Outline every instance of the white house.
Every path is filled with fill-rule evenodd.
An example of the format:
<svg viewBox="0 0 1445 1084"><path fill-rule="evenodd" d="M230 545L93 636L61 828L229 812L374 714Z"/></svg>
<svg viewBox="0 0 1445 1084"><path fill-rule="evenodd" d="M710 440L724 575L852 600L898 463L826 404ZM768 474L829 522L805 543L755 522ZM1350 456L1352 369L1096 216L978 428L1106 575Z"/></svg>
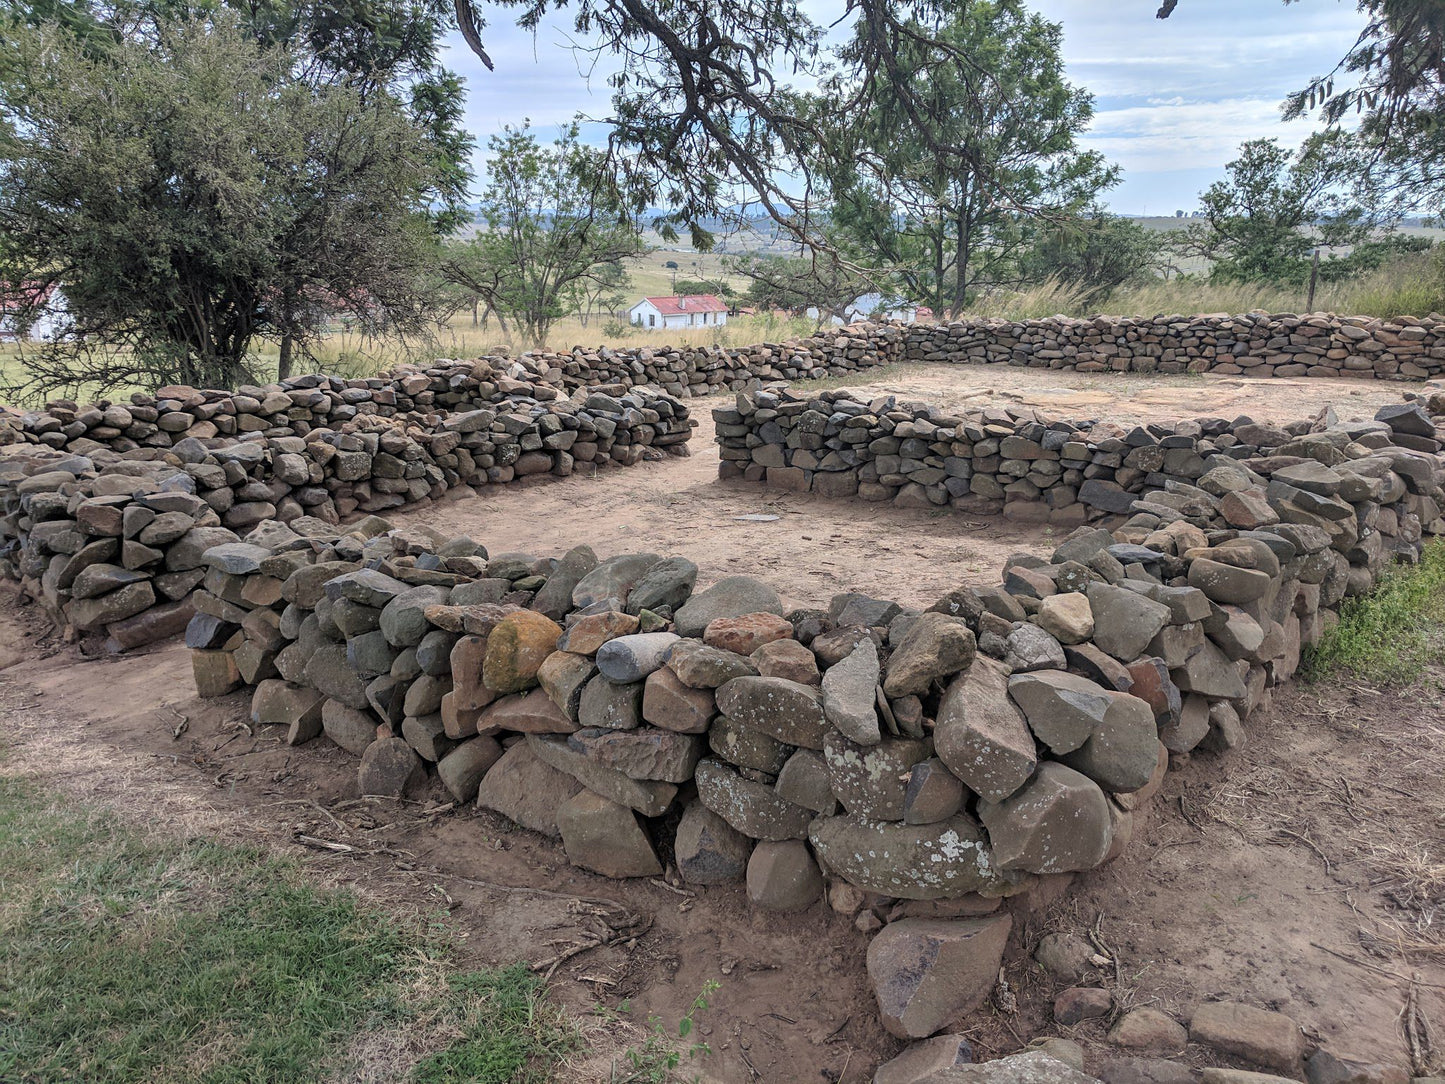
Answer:
<svg viewBox="0 0 1445 1084"><path fill-rule="evenodd" d="M58 289L37 284L26 283L9 291L0 286L0 342L30 341L38 342L51 340L68 325L64 297ZM36 302L42 307L33 321L26 326L20 324L19 313Z"/></svg>
<svg viewBox="0 0 1445 1084"><path fill-rule="evenodd" d="M845 308L843 318L831 317L830 321L834 326L877 319L895 321L910 324L917 322L927 322L933 318L933 311L925 306L918 306L894 296L886 297L878 291L858 296ZM811 307L805 312L808 318L818 320L818 311L816 307Z"/></svg>
<svg viewBox="0 0 1445 1084"><path fill-rule="evenodd" d="M629 310L629 323L649 330L723 326L727 323L728 307L716 295L700 295L645 297Z"/></svg>

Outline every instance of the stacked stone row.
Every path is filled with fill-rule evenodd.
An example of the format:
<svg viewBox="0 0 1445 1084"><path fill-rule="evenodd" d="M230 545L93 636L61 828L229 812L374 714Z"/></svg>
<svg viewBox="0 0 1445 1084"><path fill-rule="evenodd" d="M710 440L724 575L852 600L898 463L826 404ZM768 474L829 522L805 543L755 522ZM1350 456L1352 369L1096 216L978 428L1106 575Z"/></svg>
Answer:
<svg viewBox="0 0 1445 1084"><path fill-rule="evenodd" d="M693 886L742 881L754 906L789 912L827 898L871 935L867 966L885 1025L897 1035L918 1038L946 1028L992 991L1018 899L1050 880L1100 866L1128 845L1135 811L1158 790L1171 760L1233 748L1346 596L1366 592L1391 558L1418 558L1424 533L1442 531L1442 457L1393 444L1384 425L1353 434L1329 425L1296 454L1208 459L1199 477L1140 495L1108 527L1080 525L1049 558L1012 558L998 587L959 587L924 612L858 593L836 596L828 608L787 611L767 584L736 576L696 592L697 568L684 559L632 553L600 561L584 546L556 559L489 553L477 543L368 519L350 529L269 525L202 555L208 571L187 636L203 696L251 685L254 721L285 726L295 744L323 736L358 755L361 793L405 794L434 773L453 796L560 839L572 864L615 878L675 874Z"/></svg>
<svg viewBox="0 0 1445 1084"><path fill-rule="evenodd" d="M1434 456L1442 442L1423 400L1385 406L1372 422L1340 423L1327 408L1317 419L1277 426L1247 419L1204 418L1132 427L1105 422L1077 423L1026 407L1005 405L952 414L932 406L885 396L866 401L846 390L816 393L777 388L739 392L732 407L714 409L722 479L744 479L791 491L890 503L900 508L949 508L972 514L1000 513L1021 521L1072 527L1112 514L1126 513L1142 492L1194 485L1217 456L1238 461L1285 456L1336 462L1348 443Z"/></svg>
<svg viewBox="0 0 1445 1084"><path fill-rule="evenodd" d="M12 447L46 447L103 463L118 455L130 461L150 459L187 468L198 492L230 528L245 530L273 517L284 522L304 514L326 519L413 505L457 487L502 484L535 474L569 475L579 467L637 463L652 449L683 454L692 429L686 406L654 389L615 385L576 389L569 395L547 384L520 385L504 391L495 381L484 382L486 405L452 410L477 401L475 385L453 394L418 389L402 403L393 388L336 389L337 378L309 377L300 382L330 382L331 387L254 389L257 395L170 388L152 396L137 392L129 405L102 403L83 408L52 404L46 413L24 415L8 433L25 437ZM453 373L462 384L476 384L473 366L462 366ZM361 402L350 393L374 397ZM389 400L383 411L375 397Z"/></svg>
<svg viewBox="0 0 1445 1084"><path fill-rule="evenodd" d="M600 382L655 385L678 398L713 395L739 390L755 379L793 381L818 379L905 361L905 329L899 324L862 323L838 328L828 327L803 338L738 347L708 346L674 346L584 349L579 346L567 352L536 352L524 356L533 363L560 375L566 385Z"/></svg>
<svg viewBox="0 0 1445 1084"><path fill-rule="evenodd" d="M1022 321L971 319L935 325L915 325L908 330L905 349L907 360L983 364L997 363L1085 372L1196 372L1263 377L1338 377L1419 380L1445 373L1445 316L1379 318L1310 314L1252 312L1244 315L1212 314L1193 316L1050 318Z"/></svg>
<svg viewBox="0 0 1445 1084"><path fill-rule="evenodd" d="M735 347L628 347L534 352L521 359L568 385L602 382L654 384L679 398L742 390L751 379L797 381L858 373L889 363L996 364L1090 372L1210 373L1262 377L1335 377L1421 380L1445 374L1445 316L1380 318L1255 312L1245 314L1167 315L1149 318L1099 316L1081 320L1062 316L1022 321L975 318L937 324L859 323L781 342Z"/></svg>
<svg viewBox="0 0 1445 1084"><path fill-rule="evenodd" d="M0 571L20 581L24 591L44 604L58 627L106 637L110 650L122 651L178 632L193 611L192 594L203 574L198 551L267 523L332 524L352 514L422 505L446 493L546 474L563 477L580 468L635 464L647 455L684 454L691 429L686 407L670 397L643 389L613 387L560 395L546 403L511 396L493 407L427 416L425 423L363 414L336 429L312 428L302 438L281 427L254 431L245 439L186 437L167 449L138 447L120 453L86 436L68 441L64 450L24 442L0 449Z"/></svg>

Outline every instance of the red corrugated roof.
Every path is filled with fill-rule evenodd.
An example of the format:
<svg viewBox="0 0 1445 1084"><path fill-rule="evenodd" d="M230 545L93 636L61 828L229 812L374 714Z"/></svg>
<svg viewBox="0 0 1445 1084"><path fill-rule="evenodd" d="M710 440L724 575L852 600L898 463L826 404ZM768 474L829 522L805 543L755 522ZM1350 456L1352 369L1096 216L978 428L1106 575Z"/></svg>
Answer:
<svg viewBox="0 0 1445 1084"><path fill-rule="evenodd" d="M664 315L683 315L706 312L728 312L728 306L715 295L694 295L650 297L643 298L652 304Z"/></svg>

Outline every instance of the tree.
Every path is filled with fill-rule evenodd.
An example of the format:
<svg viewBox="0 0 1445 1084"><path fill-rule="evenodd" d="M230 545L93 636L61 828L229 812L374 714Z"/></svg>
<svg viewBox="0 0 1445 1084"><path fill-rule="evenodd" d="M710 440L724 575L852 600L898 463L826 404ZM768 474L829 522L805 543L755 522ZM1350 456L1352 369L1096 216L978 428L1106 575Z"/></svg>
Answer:
<svg viewBox="0 0 1445 1084"><path fill-rule="evenodd" d="M1052 279L1077 292L1082 305L1099 306L1119 287L1149 278L1164 249L1166 238L1162 232L1150 229L1134 221L1093 208L1088 215L1075 220L1041 226L1033 247L1020 257L1021 274L1029 281L1040 282Z"/></svg>
<svg viewBox="0 0 1445 1084"><path fill-rule="evenodd" d="M403 108L386 93L365 94L344 84L315 88L292 78L303 59L285 46L262 47L225 11L211 17L176 24L156 22L150 35L112 40L101 50L55 25L11 28L0 79L0 280L60 286L71 325L64 336L27 360L25 381L13 393L35 395L73 388L178 383L227 387L253 378L249 354L258 338L278 343L284 365L339 317L370 333L408 333L426 325L422 278L435 244L426 212L438 170L434 150Z"/></svg>
<svg viewBox="0 0 1445 1084"><path fill-rule="evenodd" d="M1021 283L1020 259L1042 222L1072 220L1118 177L1096 152L1081 151L1074 142L1092 118L1092 97L1064 80L1059 27L1027 11L1019 0L980 0L924 13L907 24L876 94L862 112L834 112L820 103L819 114L828 113L832 195L831 222L857 264L886 270L909 300L931 306L937 312L960 312L984 290ZM823 104L849 99L857 76L845 71L826 88ZM874 45L862 32L843 54L845 61L859 61Z"/></svg>
<svg viewBox="0 0 1445 1084"><path fill-rule="evenodd" d="M802 257L748 256L733 261L733 270L751 279L745 297L749 303L759 307L781 309L790 313L802 314L811 309L815 310L818 326L830 318L844 319L849 305L860 296L875 289L871 280L836 257L828 249Z"/></svg>
<svg viewBox="0 0 1445 1084"><path fill-rule="evenodd" d="M99 58L120 42L145 42L155 45L167 28L221 11L229 12L235 27L263 50L281 49L292 60L285 80L319 90L345 85L367 104L382 94L389 96L420 131L434 161L427 207L441 232L451 231L467 219L464 203L471 178L469 163L473 142L463 127L463 87L459 78L439 63L439 50L455 11L450 0L211 0L0 0L0 29L51 26L71 37L93 58Z"/></svg>
<svg viewBox="0 0 1445 1084"><path fill-rule="evenodd" d="M733 291L729 283L721 279L677 279L673 285L673 290L676 295L685 296L712 294L725 298L733 295Z"/></svg>
<svg viewBox="0 0 1445 1084"><path fill-rule="evenodd" d="M1205 221L1190 228L1189 240L1194 250L1214 261L1212 276L1223 281L1259 281L1300 282L1308 272L1308 256L1313 246L1354 245L1367 238L1372 223L1365 211L1348 195L1359 165L1346 135L1337 132L1312 135L1296 153L1271 138L1244 142L1237 158L1226 165L1227 177L1200 194Z"/></svg>
<svg viewBox="0 0 1445 1084"><path fill-rule="evenodd" d="M594 313L615 316L625 305L632 282L631 276L620 264L606 263L598 266L593 274L578 282L571 292L570 309L578 314L583 327L588 327Z"/></svg>
<svg viewBox="0 0 1445 1084"><path fill-rule="evenodd" d="M468 241L447 245L446 268L452 279L475 293L504 322L510 318L530 344L543 346L553 322L567 314L588 284L614 290L624 261L644 252L640 231L632 213L633 203L607 167L604 153L582 145L574 123L548 149L541 146L526 124L520 130L510 126L489 140L488 182L478 206L487 228Z"/></svg>

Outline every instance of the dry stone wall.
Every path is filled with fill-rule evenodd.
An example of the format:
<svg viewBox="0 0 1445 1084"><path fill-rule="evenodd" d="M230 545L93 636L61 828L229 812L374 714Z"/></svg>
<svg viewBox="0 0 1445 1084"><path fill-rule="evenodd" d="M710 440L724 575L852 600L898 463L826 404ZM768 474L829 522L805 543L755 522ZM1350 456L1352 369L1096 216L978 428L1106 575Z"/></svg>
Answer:
<svg viewBox="0 0 1445 1084"><path fill-rule="evenodd" d="M1388 319L1326 315L1250 313L1192 316L1053 318L1019 321L977 318L938 324L909 325L868 323L826 329L799 339L737 347L632 347L533 353L526 359L569 386L597 382L656 385L674 396L687 397L742 390L752 379L794 381L856 373L891 363L996 364L1087 372L1217 373L1263 377L1335 377L1419 380L1445 375L1445 315Z"/></svg>
<svg viewBox="0 0 1445 1084"><path fill-rule="evenodd" d="M419 389L389 414L338 411L358 404L316 387L294 395L271 392L274 403L246 394L198 393L86 408L62 428L53 411L24 431L37 439L0 447L0 572L16 579L68 633L103 636L110 651L123 651L179 632L193 613L209 603L201 551L257 528L289 523L306 535L333 533L330 526L356 514L423 504L442 495L544 474L563 475L608 464L633 465L649 455L684 454L691 427L686 406L652 389L605 386L565 393L545 384L492 389L486 406L475 407L474 387L442 404ZM203 436L221 418L246 436ZM190 430L158 428L171 416L192 419ZM164 447L149 443L151 437L184 433ZM452 374L464 381L476 379L470 365ZM201 417L211 405L237 411ZM297 405L298 399L315 395L314 405Z"/></svg>
<svg viewBox="0 0 1445 1084"><path fill-rule="evenodd" d="M1441 444L1428 405L1445 397L1440 393L1382 408L1372 422L1340 423L1328 407L1314 419L1281 426L1244 419L1201 418L1139 427L1103 422L1077 423L1026 407L1002 405L956 414L888 395L866 401L848 390L808 394L806 389L772 388L738 393L733 406L714 409L722 479L744 479L787 490L894 504L906 508L951 508L973 514L1001 513L1013 519L1072 527L1112 514L1127 513L1145 492L1189 493L1215 461L1259 462L1266 476L1274 465L1313 460L1332 466L1347 462L1362 448L1401 462L1440 451ZM1222 511L1228 526L1249 529L1269 512L1234 497Z"/></svg>
<svg viewBox="0 0 1445 1084"><path fill-rule="evenodd" d="M1202 470L1148 487L1102 519L1073 529L1049 558L1013 557L997 586L957 588L924 611L858 592L836 596L827 609L786 610L770 586L738 575L696 591L697 568L684 558L639 552L600 560L584 545L556 558L489 552L474 540L391 526L376 516L344 528L308 520L268 525L199 553L201 584L186 635L201 696L250 688L253 721L283 726L294 745L325 738L357 755L360 792L399 795L425 785L432 772L458 803L474 803L560 841L571 863L613 878L675 874L694 887L739 882L757 908L800 911L825 896L873 936L865 962L885 1027L905 1039L937 1034L984 1000L995 985L1017 901L1118 856L1130 841L1134 814L1159 790L1171 760L1237 747L1347 596L1365 593L1392 559L1415 560L1426 534L1441 532L1445 459L1396 439L1416 433L1384 423L1361 430L1313 424L1237 456L1193 444Z"/></svg>

